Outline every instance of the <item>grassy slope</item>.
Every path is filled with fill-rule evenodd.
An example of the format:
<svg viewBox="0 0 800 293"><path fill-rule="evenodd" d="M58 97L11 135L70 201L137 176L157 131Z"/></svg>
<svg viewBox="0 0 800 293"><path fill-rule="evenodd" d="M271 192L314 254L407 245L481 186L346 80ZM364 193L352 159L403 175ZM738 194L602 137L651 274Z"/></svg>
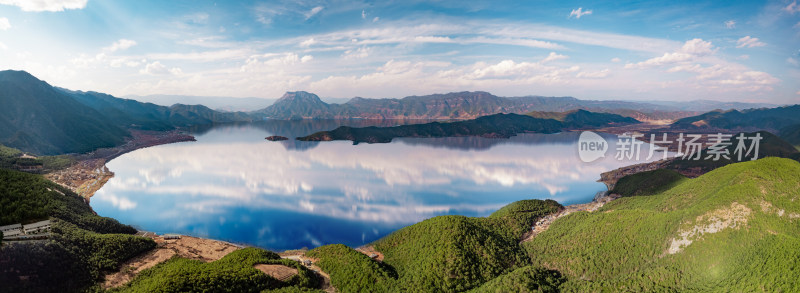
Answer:
<svg viewBox="0 0 800 293"><path fill-rule="evenodd" d="M645 291L658 290L735 291L797 291L800 287L795 270L800 264L800 217L800 204L800 163L788 159L768 158L723 167L695 179L685 180L673 188L653 196L623 198L607 204L601 211L594 213L575 213L557 221L547 230L525 245L534 264L561 271L570 279L563 288L569 291L597 290L601 289ZM748 212L746 224L703 235L675 255L666 253L672 239L680 236L679 232L710 223L712 211L728 212L715 214L719 220L737 205L743 205Z"/></svg>

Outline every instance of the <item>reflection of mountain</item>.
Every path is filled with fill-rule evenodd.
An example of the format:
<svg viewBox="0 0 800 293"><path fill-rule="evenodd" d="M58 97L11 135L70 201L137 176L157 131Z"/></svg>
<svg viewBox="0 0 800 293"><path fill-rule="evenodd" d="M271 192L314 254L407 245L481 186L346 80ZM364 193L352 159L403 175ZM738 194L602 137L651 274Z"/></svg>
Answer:
<svg viewBox="0 0 800 293"><path fill-rule="evenodd" d="M214 129L233 127L253 127L264 130L269 135L275 135L284 136L290 139L284 141L270 142L271 143L278 143L289 149L302 151L314 148L320 142L310 141L299 141L294 138L304 136L309 134L335 128L340 126L363 127L376 126L381 127L385 127L418 123L423 123L431 121L422 119L412 120L393 120L389 119L385 120L367 119L342 119L338 120L330 119L303 119L299 120L265 120L249 123L230 123L198 125L187 128L194 135L203 135Z"/></svg>

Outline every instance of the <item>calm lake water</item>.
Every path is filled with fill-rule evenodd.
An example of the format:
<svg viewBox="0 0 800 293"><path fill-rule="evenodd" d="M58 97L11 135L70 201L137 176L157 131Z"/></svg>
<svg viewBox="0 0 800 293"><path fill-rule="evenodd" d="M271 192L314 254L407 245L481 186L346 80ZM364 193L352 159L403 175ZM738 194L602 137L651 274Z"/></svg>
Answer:
<svg viewBox="0 0 800 293"><path fill-rule="evenodd" d="M243 125L221 126L192 130L198 141L164 145L137 150L114 159L107 166L116 174L90 201L97 214L114 218L143 230L206 237L277 250L309 248L332 243L341 243L354 247L371 242L400 228L437 215L486 216L506 204L523 199L554 199L565 205L591 201L595 194L606 189L604 184L596 182L602 172L633 163L615 160L613 144L606 158L589 164L581 162L577 154L578 133L542 134L524 134L509 139L465 138L429 138L399 139L387 144L353 144L347 141L328 142L266 141L264 136L281 135L292 138L343 125L396 125L393 121L357 121L269 121Z"/></svg>

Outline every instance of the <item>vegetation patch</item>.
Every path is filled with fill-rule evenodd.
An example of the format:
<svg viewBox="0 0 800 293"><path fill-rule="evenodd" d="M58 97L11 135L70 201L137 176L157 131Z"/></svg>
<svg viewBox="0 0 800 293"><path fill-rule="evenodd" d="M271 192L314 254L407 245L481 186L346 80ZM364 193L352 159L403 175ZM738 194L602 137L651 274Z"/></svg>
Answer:
<svg viewBox="0 0 800 293"><path fill-rule="evenodd" d="M531 266L526 266L498 277L469 292L472 293L490 293L513 292L527 293L536 292L559 292L559 286L567 280L557 271L544 269Z"/></svg>
<svg viewBox="0 0 800 293"><path fill-rule="evenodd" d="M197 260L175 257L165 262L143 271L133 280L124 286L110 291L114 292L258 292L292 286L301 287L315 287L319 284L316 275L296 261L282 259L275 253L256 248L246 248L232 252L219 260L207 263ZM283 282L255 268L259 264L282 265L296 269L298 273Z"/></svg>
<svg viewBox="0 0 800 293"><path fill-rule="evenodd" d="M340 244L333 244L319 247L307 252L306 256L319 259L314 263L331 276L331 284L341 292L388 292L396 285L397 273L390 267L371 259L367 256L344 245Z"/></svg>
<svg viewBox="0 0 800 293"><path fill-rule="evenodd" d="M660 193L669 189L675 186L687 178L674 170L658 169L657 170L649 171L628 175L619 179L615 185L613 190L610 191L611 194L618 194L622 196L635 196L652 195Z"/></svg>
<svg viewBox="0 0 800 293"><path fill-rule="evenodd" d="M597 212L591 213L580 212L571 214L560 219L532 240L523 244L534 266L542 266L560 271L569 279L560 288L569 292L602 291L777 291L790 292L800 290L800 282L792 272L800 265L800 219L788 216L800 213L800 199L796 189L800 184L800 163L788 159L766 158L755 161L733 164L715 170L697 178L683 180L671 189L649 196L626 197L610 202ZM675 242L684 239L691 240L691 245L678 245L680 253L668 254Z"/></svg>

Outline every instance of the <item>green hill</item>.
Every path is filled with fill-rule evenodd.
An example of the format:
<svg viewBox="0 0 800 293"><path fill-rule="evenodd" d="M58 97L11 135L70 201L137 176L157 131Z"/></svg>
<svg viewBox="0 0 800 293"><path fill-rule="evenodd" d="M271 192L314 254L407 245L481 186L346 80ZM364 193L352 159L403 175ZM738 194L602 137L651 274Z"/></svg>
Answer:
<svg viewBox="0 0 800 293"><path fill-rule="evenodd" d="M507 138L524 132L551 133L558 132L566 129L583 127L617 125L639 123L637 120L613 114L597 113L579 110L568 113L552 114L547 113L539 115L546 118L537 118L530 115L508 114L496 114L480 117L470 120L451 122L436 122L388 127L365 127L361 128L342 126L330 131L322 131L297 139L303 141L351 140L355 143L365 142L372 143L387 143L398 137L443 137L476 136L499 138ZM554 117L562 120L551 119L547 117Z"/></svg>
<svg viewBox="0 0 800 293"><path fill-rule="evenodd" d="M800 149L800 124L795 124L782 128L779 132L781 138Z"/></svg>
<svg viewBox="0 0 800 293"><path fill-rule="evenodd" d="M112 147L122 144L129 135L128 129L158 130L170 130L181 126L248 121L252 120L248 114L240 112L218 112L201 105L184 105L178 104L167 107L125 99L117 98L103 93L72 91L54 87L23 71L10 71L0 71L0 144L41 155L50 155L70 153L83 153L106 147Z"/></svg>
<svg viewBox="0 0 800 293"><path fill-rule="evenodd" d="M573 128L600 127L616 125L624 125L641 123L641 122L633 118L621 116L616 114L592 112L580 109L564 112L542 112L536 111L525 114L534 118L547 119L552 119L557 120L563 123L564 127Z"/></svg>
<svg viewBox="0 0 800 293"><path fill-rule="evenodd" d="M144 103L134 100L117 98L110 95L94 92L69 91L64 89L59 89L63 92L67 93L77 101L98 111L115 122L119 126L127 128L134 128L148 130L170 130L177 126L186 126L219 123L239 122L252 121L247 114L240 112L223 112L215 111L201 105L190 105L176 104L169 107L161 106L150 103Z"/></svg>
<svg viewBox="0 0 800 293"><path fill-rule="evenodd" d="M266 290L293 287L302 293L301 288L316 287L319 281L314 273L298 262L286 259L281 259L279 255L259 248L244 248L230 253L219 260L207 263L197 260L176 257L141 272L134 280L122 287L111 291L116 292L259 292ZM297 270L298 274L284 281L278 280L253 267L257 264L274 264L288 266Z"/></svg>
<svg viewBox="0 0 800 293"><path fill-rule="evenodd" d="M722 157L715 161L711 159L705 159L708 155L708 149L704 149L699 160L677 158L671 161L667 164L666 168L686 174L702 174L723 166L738 162L738 155L734 155L738 142L736 138L739 134L736 134L731 137L732 144L725 148L729 154L729 160ZM759 143L758 158L774 157L789 158L797 159L800 152L793 146L779 137L767 131L757 131L759 132L744 133L744 137L753 137L758 133L762 138ZM749 156L742 156L743 161L751 160L752 154ZM747 147L751 144L748 140Z"/></svg>
<svg viewBox="0 0 800 293"><path fill-rule="evenodd" d="M128 132L97 111L80 103L44 82L23 71L0 71L0 144L39 154L54 154L88 152L98 148L115 146L122 143Z"/></svg>
<svg viewBox="0 0 800 293"><path fill-rule="evenodd" d="M800 265L800 195L796 190L800 185L800 162L779 158L766 158L755 161L733 164L715 170L697 178L684 180L672 188L654 195L627 197L613 201L595 213L577 212L558 220L531 241L524 244L534 265L539 265L559 271L569 279L562 287L563 291L576 292L595 291L685 291L750 292L754 291L793 292L800 290L800 283L795 270Z"/></svg>
<svg viewBox="0 0 800 293"><path fill-rule="evenodd" d="M83 199L69 190L49 181L38 175L0 169L0 225L19 223L25 224L49 218L52 223L50 240L41 241L5 242L0 247L0 282L3 292L74 292L87 290L96 284L105 271L116 270L119 263L155 246L154 242L148 238L137 237L132 235L136 230L113 219L97 216ZM28 276L24 280L19 276Z"/></svg>
<svg viewBox="0 0 800 293"><path fill-rule="evenodd" d="M395 268L399 276L397 288L401 291L416 292L459 292L476 287L496 277L528 264L528 259L518 242L522 236L539 217L558 211L562 206L553 201L530 200L516 205L487 218L472 218L460 216L445 216L435 217L399 230L375 242L374 247L384 254L384 262Z"/></svg>
<svg viewBox="0 0 800 293"><path fill-rule="evenodd" d="M628 196L651 195L660 193L673 187L687 178L674 170L662 169L649 171L628 175L619 179L610 193L614 194L618 194L622 196Z"/></svg>
<svg viewBox="0 0 800 293"><path fill-rule="evenodd" d="M740 129L744 130L757 129L775 131L791 125L800 124L800 105L784 106L785 107L749 109L740 111L736 110L723 111L719 110L713 111L696 116L689 117L678 120L672 124L672 128L686 129L710 127L735 130Z"/></svg>
<svg viewBox="0 0 800 293"><path fill-rule="evenodd" d="M531 266L527 266L515 270L511 272L496 278L469 292L472 293L485 293L514 292L524 293L531 292L559 292L560 285L566 280L559 272Z"/></svg>

